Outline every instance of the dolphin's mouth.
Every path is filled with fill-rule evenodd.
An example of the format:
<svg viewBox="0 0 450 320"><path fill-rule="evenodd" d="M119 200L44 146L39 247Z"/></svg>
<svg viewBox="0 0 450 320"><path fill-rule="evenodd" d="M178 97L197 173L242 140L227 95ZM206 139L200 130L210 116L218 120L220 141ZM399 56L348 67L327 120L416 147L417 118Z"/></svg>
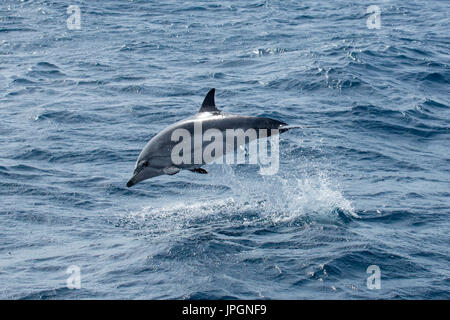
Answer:
<svg viewBox="0 0 450 320"><path fill-rule="evenodd" d="M152 168L145 168L145 170L143 169L136 169L131 179L130 178L126 185L129 188L140 182L148 179L154 177L158 176L163 174L163 171Z"/></svg>
<svg viewBox="0 0 450 320"><path fill-rule="evenodd" d="M129 180L126 185L129 188L136 184L140 181L142 181L138 179L138 176L140 172L139 172L136 170L135 169L134 175Z"/></svg>
<svg viewBox="0 0 450 320"><path fill-rule="evenodd" d="M135 181L134 183L133 178L132 178L127 182L126 186L129 188L133 186L134 184L135 186Z"/></svg>

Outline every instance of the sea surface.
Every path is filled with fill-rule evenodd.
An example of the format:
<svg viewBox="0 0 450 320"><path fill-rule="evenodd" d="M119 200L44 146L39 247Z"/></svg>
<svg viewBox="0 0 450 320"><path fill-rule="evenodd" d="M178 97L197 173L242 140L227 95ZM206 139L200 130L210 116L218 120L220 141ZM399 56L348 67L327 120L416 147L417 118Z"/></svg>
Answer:
<svg viewBox="0 0 450 320"><path fill-rule="evenodd" d="M0 1L0 299L438 299L450 299L450 43L450 1L293 1L289 0L215 1L44 1ZM260 175L258 165L206 165L207 176L185 171L173 176L162 176L125 188L138 155L149 139L168 125L195 114L209 88L216 88L216 104L220 110L233 113L270 117L307 128L288 131L280 136L280 169L275 176ZM379 6L380 28L368 28L368 5ZM70 5L80 6L79 30L72 12L66 11ZM367 282L372 264L381 271Z"/></svg>

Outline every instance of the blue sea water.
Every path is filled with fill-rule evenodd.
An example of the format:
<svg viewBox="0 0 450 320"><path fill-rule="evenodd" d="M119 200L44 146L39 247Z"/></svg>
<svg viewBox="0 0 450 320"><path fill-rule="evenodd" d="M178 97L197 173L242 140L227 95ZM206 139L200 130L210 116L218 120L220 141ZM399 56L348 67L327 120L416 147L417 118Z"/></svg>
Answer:
<svg viewBox="0 0 450 320"><path fill-rule="evenodd" d="M289 0L215 1L95 1L5 0L0 5L0 298L6 299L347 299L450 299L450 105L449 92L450 70L449 1L293 1ZM138 154L147 141L166 126L196 113L208 89L216 88L216 105L226 112L272 117L290 124L314 127L286 132L280 138L280 169L277 175L261 176L257 166L208 165L208 176L183 171L175 176L161 176L126 189ZM67 268L73 265L80 267L81 289L67 288ZM80 6L80 30L68 29L68 5ZM368 5L380 6L381 28L368 29ZM380 267L380 290L367 288L368 266Z"/></svg>

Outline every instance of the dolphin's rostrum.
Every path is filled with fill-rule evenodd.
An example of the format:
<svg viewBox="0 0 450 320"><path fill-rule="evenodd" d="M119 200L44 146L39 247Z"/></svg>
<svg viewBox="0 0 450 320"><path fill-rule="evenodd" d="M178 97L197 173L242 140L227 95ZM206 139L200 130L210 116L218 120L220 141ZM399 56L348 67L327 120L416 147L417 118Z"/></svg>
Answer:
<svg viewBox="0 0 450 320"><path fill-rule="evenodd" d="M209 129L214 129L220 131L225 137L225 131L229 129L237 130L241 128L244 132L249 129L253 129L257 132L262 129L266 129L269 135L275 129L280 133L288 130L286 123L266 117L256 117L231 114L223 112L216 108L214 99L215 89L213 88L207 94L198 113L191 117L175 123L166 128L151 139L140 153L136 163L133 177L127 182L127 187L131 187L141 181L161 175L173 175L184 169L199 173L208 173L201 166L207 163L203 158L200 162L193 160L182 163L175 164L172 158L172 151L174 147L179 142L173 140L173 135L176 130L183 132L188 132L193 138L197 133L196 128L202 128L201 134ZM191 154L193 158L196 152L195 148L204 148L209 142L203 142L197 146L194 143ZM224 148L222 154L216 154L216 158L230 151Z"/></svg>

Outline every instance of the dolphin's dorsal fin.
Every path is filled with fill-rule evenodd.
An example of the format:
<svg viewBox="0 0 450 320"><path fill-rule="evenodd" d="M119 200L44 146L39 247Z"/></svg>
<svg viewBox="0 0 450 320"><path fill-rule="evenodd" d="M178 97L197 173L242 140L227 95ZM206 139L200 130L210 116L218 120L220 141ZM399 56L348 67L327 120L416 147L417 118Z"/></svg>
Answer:
<svg viewBox="0 0 450 320"><path fill-rule="evenodd" d="M215 94L215 90L213 87L207 94L205 98L199 111L200 112L219 112L215 105L215 100L214 96Z"/></svg>

